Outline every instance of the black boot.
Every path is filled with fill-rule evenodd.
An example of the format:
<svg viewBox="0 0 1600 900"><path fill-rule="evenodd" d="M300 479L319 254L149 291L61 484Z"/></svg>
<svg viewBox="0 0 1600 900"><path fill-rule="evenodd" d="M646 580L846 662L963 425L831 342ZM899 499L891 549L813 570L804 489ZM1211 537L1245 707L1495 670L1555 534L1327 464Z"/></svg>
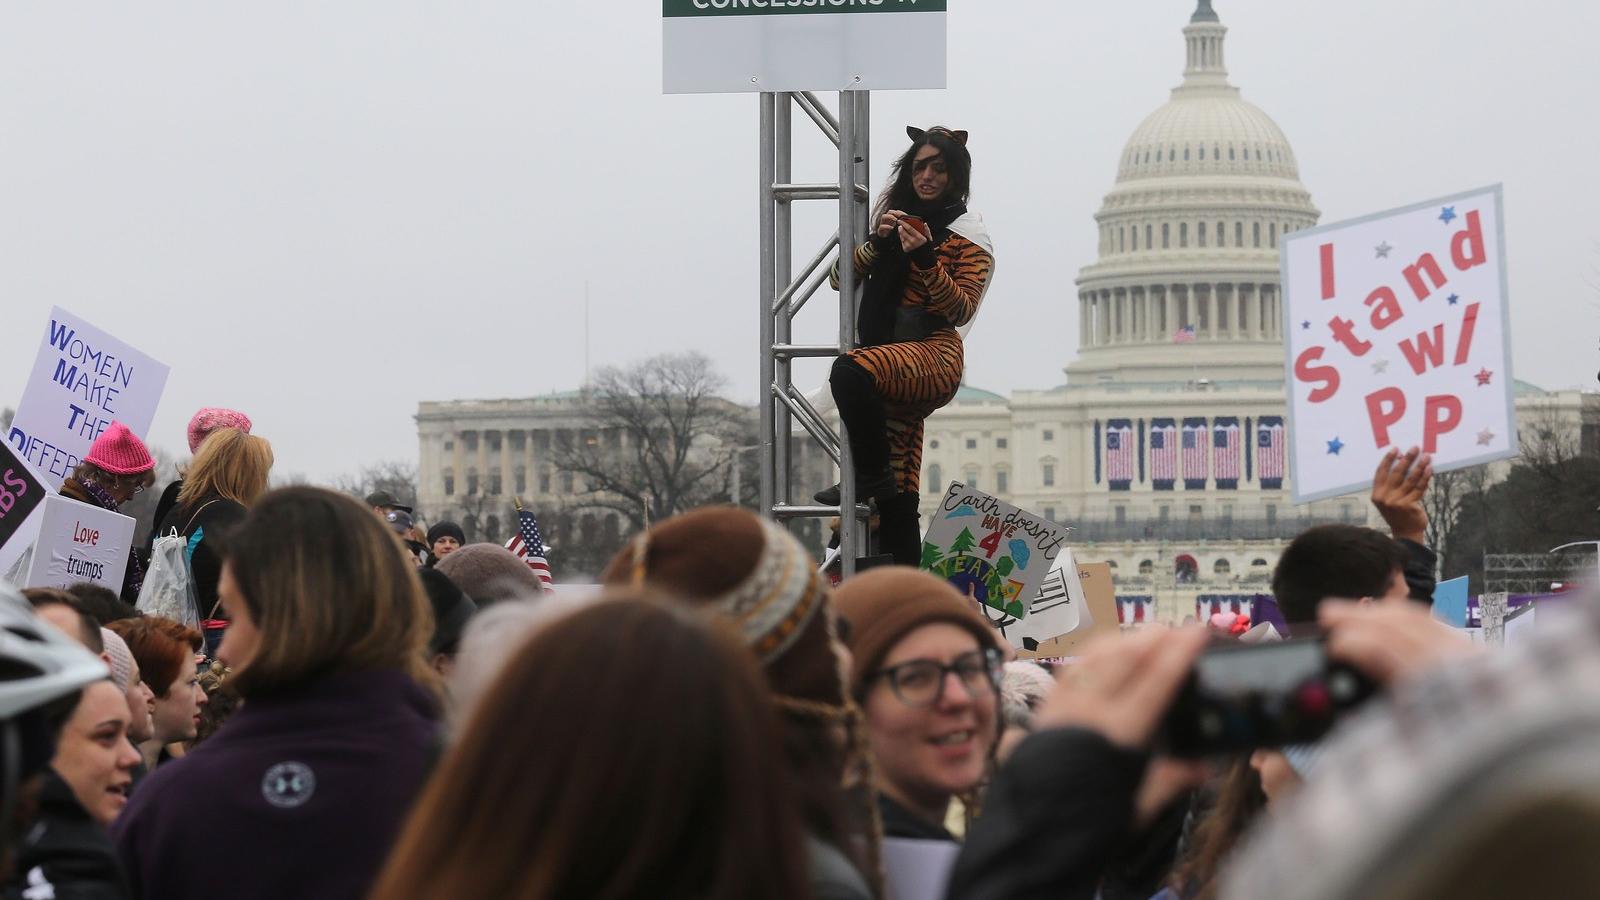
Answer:
<svg viewBox="0 0 1600 900"><path fill-rule="evenodd" d="M881 501L892 497L897 494L892 471L886 466L874 475L858 472L856 479L856 499L858 503L873 500ZM839 506L842 500L840 483L836 483L815 493L814 498L818 504L826 506Z"/></svg>
<svg viewBox="0 0 1600 900"><path fill-rule="evenodd" d="M856 470L857 501L875 499L881 501L895 496L894 478L891 470L886 411L872 376L847 355L835 359L830 375L830 387L848 436L851 454ZM821 505L838 506L841 500L839 484L818 491L814 498Z"/></svg>
<svg viewBox="0 0 1600 900"><path fill-rule="evenodd" d="M916 492L902 492L887 500L880 500L878 505L880 520L879 531L880 551L891 555L897 565L920 567L922 551L922 537L919 512L920 494Z"/></svg>

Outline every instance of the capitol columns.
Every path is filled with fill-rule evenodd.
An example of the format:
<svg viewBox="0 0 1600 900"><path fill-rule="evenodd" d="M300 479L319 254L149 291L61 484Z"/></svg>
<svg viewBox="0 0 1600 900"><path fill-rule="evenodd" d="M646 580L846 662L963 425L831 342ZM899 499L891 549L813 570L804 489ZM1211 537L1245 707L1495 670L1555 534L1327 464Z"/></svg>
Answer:
<svg viewBox="0 0 1600 900"><path fill-rule="evenodd" d="M1178 286L1174 284L1167 284L1164 289L1167 309L1167 319L1169 330L1174 334L1187 323L1180 320L1180 315L1176 290Z"/></svg>

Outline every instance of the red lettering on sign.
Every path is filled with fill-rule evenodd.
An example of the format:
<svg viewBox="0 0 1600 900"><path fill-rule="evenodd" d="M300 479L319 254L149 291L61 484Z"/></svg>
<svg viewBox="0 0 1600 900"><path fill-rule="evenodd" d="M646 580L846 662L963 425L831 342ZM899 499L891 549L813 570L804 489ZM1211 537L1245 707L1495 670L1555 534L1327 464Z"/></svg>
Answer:
<svg viewBox="0 0 1600 900"><path fill-rule="evenodd" d="M1381 448L1390 445L1389 428L1403 418L1406 408L1406 399L1403 391L1395 387L1386 387L1367 395L1366 402L1376 447Z"/></svg>
<svg viewBox="0 0 1600 900"><path fill-rule="evenodd" d="M1425 399L1425 416L1423 436L1423 453L1436 453L1437 437L1453 430L1460 424L1462 408L1459 398L1453 395L1431 395Z"/></svg>
<svg viewBox="0 0 1600 900"><path fill-rule="evenodd" d="M1301 353L1296 361L1294 370L1297 379L1303 382L1321 381L1321 385L1310 392L1308 400L1313 403L1321 403L1335 395L1340 387L1341 380L1338 370L1330 365L1314 365L1324 354L1324 347L1314 346Z"/></svg>

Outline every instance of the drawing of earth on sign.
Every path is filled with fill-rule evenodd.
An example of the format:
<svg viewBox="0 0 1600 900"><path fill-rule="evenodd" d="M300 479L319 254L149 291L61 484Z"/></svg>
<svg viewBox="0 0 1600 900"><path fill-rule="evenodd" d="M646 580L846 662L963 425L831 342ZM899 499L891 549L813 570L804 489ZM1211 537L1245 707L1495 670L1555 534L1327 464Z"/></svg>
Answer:
<svg viewBox="0 0 1600 900"><path fill-rule="evenodd" d="M1011 555L1003 556L991 562L982 556L970 553L979 543L969 528L963 528L946 555L932 544L924 544L923 566L933 574L950 582L959 590L979 603L990 620L1000 627L1022 618L1027 612L1019 598L1023 585L1021 581L1008 577L1027 564L1019 564ZM1012 540L1013 546L1022 543Z"/></svg>

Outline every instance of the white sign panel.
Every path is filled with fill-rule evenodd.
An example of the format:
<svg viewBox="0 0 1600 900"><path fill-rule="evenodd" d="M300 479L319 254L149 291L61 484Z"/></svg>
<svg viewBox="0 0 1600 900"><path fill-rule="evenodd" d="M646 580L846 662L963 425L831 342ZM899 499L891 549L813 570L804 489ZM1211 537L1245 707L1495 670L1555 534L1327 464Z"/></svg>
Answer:
<svg viewBox="0 0 1600 900"><path fill-rule="evenodd" d="M946 87L946 0L663 0L663 80L665 93L716 93L796 91L937 89Z"/></svg>
<svg viewBox="0 0 1600 900"><path fill-rule="evenodd" d="M133 518L105 510L59 495L51 495L45 498L39 531L25 586L63 588L78 582L87 581L99 584L115 592L121 592L129 552L136 524Z"/></svg>
<svg viewBox="0 0 1600 900"><path fill-rule="evenodd" d="M28 462L49 488L57 490L100 434L114 421L120 421L142 440L148 432L169 373L168 367L61 308L53 308L26 388L6 437L17 454Z"/></svg>
<svg viewBox="0 0 1600 900"><path fill-rule="evenodd" d="M1282 242L1283 325L1291 401L1289 431L1293 501L1299 503L1368 489L1379 460L1388 449L1418 447L1433 456L1435 471L1446 471L1517 455L1501 187L1495 186L1290 234Z"/></svg>

